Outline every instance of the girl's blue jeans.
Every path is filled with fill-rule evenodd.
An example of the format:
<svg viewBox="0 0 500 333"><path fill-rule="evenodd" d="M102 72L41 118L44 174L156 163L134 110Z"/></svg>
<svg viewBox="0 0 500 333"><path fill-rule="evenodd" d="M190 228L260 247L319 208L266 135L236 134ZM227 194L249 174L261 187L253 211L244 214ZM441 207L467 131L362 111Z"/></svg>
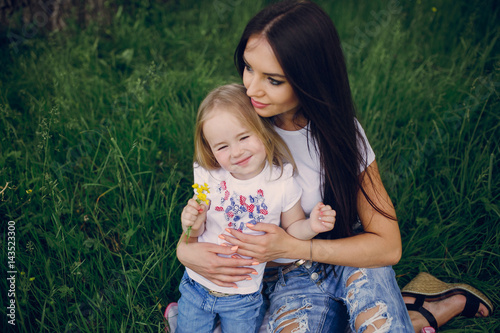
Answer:
<svg viewBox="0 0 500 333"><path fill-rule="evenodd" d="M265 272L263 289L264 299L264 304L261 309L261 319L268 308L270 312L268 327L268 332L280 332L285 327L292 325L299 328L296 332L363 332L369 325L379 329L375 332L414 332L413 327L396 281L394 272L391 266L371 269L327 265L314 262L307 262L301 266L283 275L283 267L268 267ZM371 315L367 320L356 322L357 316L368 310ZM355 330L356 324L360 326Z"/></svg>
<svg viewBox="0 0 500 333"><path fill-rule="evenodd" d="M180 283L179 289L181 293L181 297L178 302L178 308L179 312L176 333L213 333L216 322L220 318L222 332L243 332L254 333L261 322L257 323L259 315L259 311L262 306L263 300L261 290L251 294L242 295L238 294L227 296L219 297L211 295L207 289L189 277L186 271Z"/></svg>

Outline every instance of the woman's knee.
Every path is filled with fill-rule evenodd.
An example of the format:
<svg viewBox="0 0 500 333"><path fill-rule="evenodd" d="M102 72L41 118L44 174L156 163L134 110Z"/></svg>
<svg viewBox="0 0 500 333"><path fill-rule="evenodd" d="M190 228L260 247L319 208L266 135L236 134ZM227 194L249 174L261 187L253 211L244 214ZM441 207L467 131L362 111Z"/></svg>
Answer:
<svg viewBox="0 0 500 333"><path fill-rule="evenodd" d="M312 305L307 302L302 302L302 304L298 304L294 302L283 305L275 311L272 317L269 322L271 328L273 329L272 332L279 332L283 333L290 332L300 332L304 331L308 326L308 318L309 320L308 312L313 308Z"/></svg>
<svg viewBox="0 0 500 333"><path fill-rule="evenodd" d="M352 325L356 332L362 332L366 333L375 332L389 332L391 328L392 318L388 313L388 306L384 299L385 294L391 294L390 290L385 291L380 282L375 280L379 279L386 280L391 271L390 269L381 269L377 271L366 269L357 269L348 277L345 284L346 292L346 304L348 305Z"/></svg>
<svg viewBox="0 0 500 333"><path fill-rule="evenodd" d="M379 302L375 306L363 311L354 319L355 323L355 328L356 332L371 333L376 333L389 332L391 327L392 318L388 317L387 310L387 305L383 303Z"/></svg>
<svg viewBox="0 0 500 333"><path fill-rule="evenodd" d="M289 296L280 299L271 306L271 312L268 328L270 332L321 332L325 331L332 332L344 332L348 322L348 317L344 304L322 293L315 293L311 294L305 294Z"/></svg>

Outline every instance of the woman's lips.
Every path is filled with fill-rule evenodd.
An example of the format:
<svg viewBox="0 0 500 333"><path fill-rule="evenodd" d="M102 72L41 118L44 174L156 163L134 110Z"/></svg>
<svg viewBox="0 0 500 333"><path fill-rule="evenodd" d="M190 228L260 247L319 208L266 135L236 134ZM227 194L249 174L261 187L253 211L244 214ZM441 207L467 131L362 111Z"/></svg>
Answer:
<svg viewBox="0 0 500 333"><path fill-rule="evenodd" d="M258 109L264 108L270 104L266 104L255 101L252 97L251 99L251 101L252 105L256 108L260 108Z"/></svg>

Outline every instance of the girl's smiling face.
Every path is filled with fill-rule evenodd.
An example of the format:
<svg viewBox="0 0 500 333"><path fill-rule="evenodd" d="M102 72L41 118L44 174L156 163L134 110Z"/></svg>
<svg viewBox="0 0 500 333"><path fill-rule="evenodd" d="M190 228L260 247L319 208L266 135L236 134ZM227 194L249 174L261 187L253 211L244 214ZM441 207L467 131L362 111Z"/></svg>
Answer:
<svg viewBox="0 0 500 333"><path fill-rule="evenodd" d="M243 83L247 90L247 95L250 97L255 110L261 117L269 117L276 116L283 123L288 123L289 118L291 120L297 110L299 103L291 85L287 80L281 67L270 45L264 37L260 35L252 35L248 41L243 56L245 63L245 67L243 73Z"/></svg>
<svg viewBox="0 0 500 333"><path fill-rule="evenodd" d="M211 111L211 115L203 124L203 134L211 149L214 156L221 167L232 174L233 177L242 180L250 179L258 175L264 168L266 161L266 151L264 145L258 136L247 127L242 124L240 120L229 111L225 110L224 107L217 107Z"/></svg>

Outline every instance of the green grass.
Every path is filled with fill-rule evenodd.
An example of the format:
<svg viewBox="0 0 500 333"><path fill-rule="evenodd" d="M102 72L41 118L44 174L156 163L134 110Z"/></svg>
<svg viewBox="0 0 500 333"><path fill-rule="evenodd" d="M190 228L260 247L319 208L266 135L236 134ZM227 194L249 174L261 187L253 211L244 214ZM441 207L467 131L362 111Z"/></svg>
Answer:
<svg viewBox="0 0 500 333"><path fill-rule="evenodd" d="M232 63L232 53L246 22L263 6L264 2L212 1L201 3L136 2L117 10L111 26L91 26L82 31L71 24L65 31L36 36L12 45L5 30L0 50L0 166L1 270L5 273L8 269L7 221L15 221L16 315L17 332L59 332L132 331L163 332L162 310L179 296L177 286L183 270L174 253L180 231L179 214L191 190L192 134L196 109L208 90L220 84L240 81ZM403 239L404 257L395 268L401 287L421 271L427 271L444 280L468 282L485 292L498 307L500 303L499 220L500 174L499 29L499 7L494 1L484 1L479 5L463 1L416 1L319 3L331 14L343 41L358 115L376 152L383 179L397 209ZM444 332L492 332L500 330L500 316L498 310L488 319L457 319L444 326ZM1 279L2 318L6 316L9 284ZM11 30L21 36L22 30Z"/></svg>

